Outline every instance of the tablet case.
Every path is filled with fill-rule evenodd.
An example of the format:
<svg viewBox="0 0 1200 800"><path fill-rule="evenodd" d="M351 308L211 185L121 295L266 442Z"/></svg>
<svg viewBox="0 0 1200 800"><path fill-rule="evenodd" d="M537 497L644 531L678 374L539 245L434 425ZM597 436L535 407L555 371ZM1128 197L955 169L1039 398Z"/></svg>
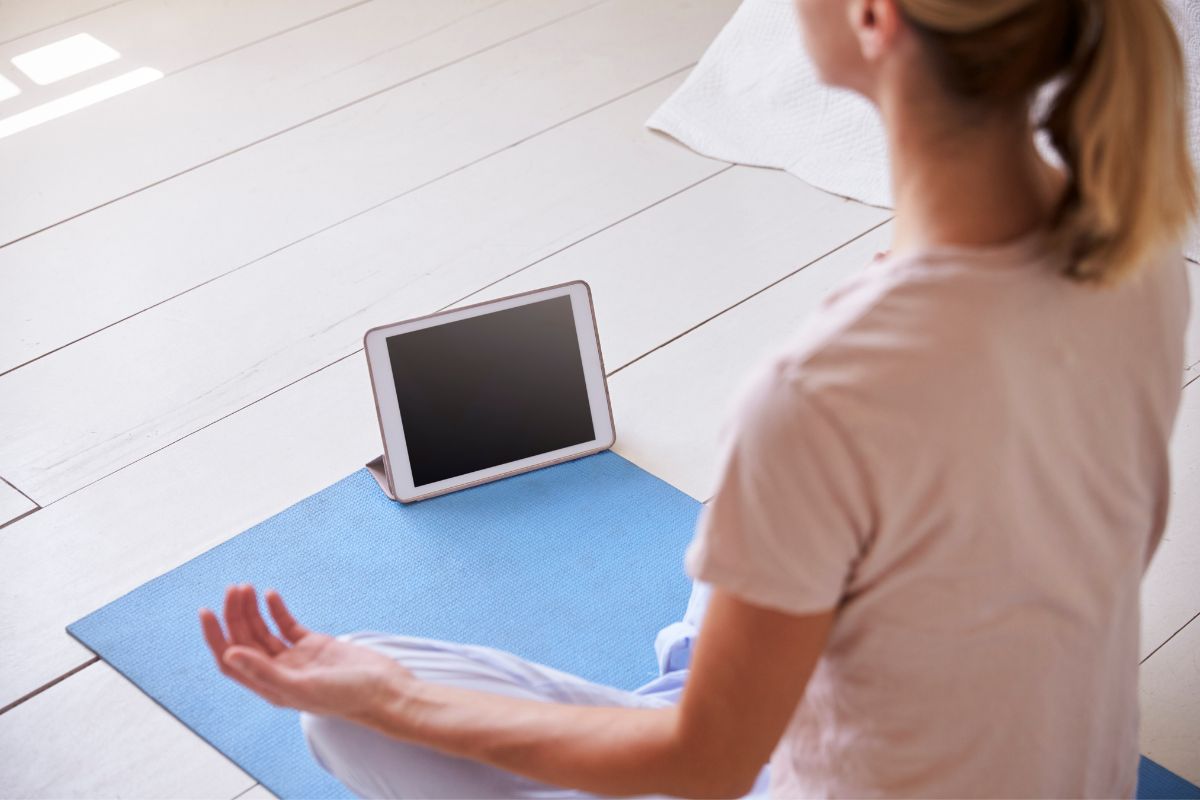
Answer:
<svg viewBox="0 0 1200 800"><path fill-rule="evenodd" d="M575 284L581 284L586 288L603 380L608 414L613 437L607 445L532 467L528 467L417 498L418 500L453 492L470 487L587 456L608 450L615 444L616 430L602 352L590 286L586 281L576 280L553 285L454 309L471 308L500 301ZM383 435L383 422L374 377L368 362L368 372L372 388L373 399L384 447L384 454L365 464L366 468L389 499L400 502L395 493L387 458L386 439ZM437 316L448 312L443 311L414 319ZM366 356L365 333L363 354Z"/></svg>
<svg viewBox="0 0 1200 800"><path fill-rule="evenodd" d="M534 466L515 470L433 494L415 498L413 502L454 492L521 474L594 455L610 449L615 442L615 430L614 440L607 445ZM388 498L397 502L402 502L396 496L392 485L386 457L382 455L365 464L366 468Z"/></svg>
<svg viewBox="0 0 1200 800"><path fill-rule="evenodd" d="M396 501L397 499L391 486L390 475L388 471L386 460L382 454L365 465L367 469L389 499Z"/></svg>

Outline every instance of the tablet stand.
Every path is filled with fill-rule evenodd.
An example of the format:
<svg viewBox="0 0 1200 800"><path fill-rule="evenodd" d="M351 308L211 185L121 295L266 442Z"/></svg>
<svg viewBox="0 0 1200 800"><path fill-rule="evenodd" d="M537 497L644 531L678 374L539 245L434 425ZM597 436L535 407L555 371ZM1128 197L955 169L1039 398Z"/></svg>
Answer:
<svg viewBox="0 0 1200 800"><path fill-rule="evenodd" d="M397 500L395 495L390 486L390 479L384 457L382 455L367 463L366 467L371 474L375 479L386 496L392 500Z"/></svg>

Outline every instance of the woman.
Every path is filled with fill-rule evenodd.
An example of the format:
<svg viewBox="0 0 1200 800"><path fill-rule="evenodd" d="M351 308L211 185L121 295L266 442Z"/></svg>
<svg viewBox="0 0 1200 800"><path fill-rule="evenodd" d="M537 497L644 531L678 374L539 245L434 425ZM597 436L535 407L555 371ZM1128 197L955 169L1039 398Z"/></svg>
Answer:
<svg viewBox="0 0 1200 800"><path fill-rule="evenodd" d="M896 207L894 248L829 297L815 318L768 363L744 395L728 437L718 488L686 559L691 573L715 588L694 598L691 618L705 621L679 701L660 685L635 694L608 689L490 650L376 635L331 639L298 626L276 594L266 599L283 639L267 630L251 587L229 589L225 635L213 613L201 612L204 631L223 672L277 704L301 709L312 750L327 768L359 794L415 796L742 795L752 789L770 757L770 791L777 796L1133 796L1137 761L1137 661L1140 577L1162 533L1168 492L1167 442L1177 407L1188 292L1177 244L1197 201L1186 150L1180 49L1159 0L797 0L807 45L825 81L866 94L878 107L888 132ZM1040 89L1055 80L1059 90L1040 121L1064 165L1050 167L1036 149L1029 109Z"/></svg>

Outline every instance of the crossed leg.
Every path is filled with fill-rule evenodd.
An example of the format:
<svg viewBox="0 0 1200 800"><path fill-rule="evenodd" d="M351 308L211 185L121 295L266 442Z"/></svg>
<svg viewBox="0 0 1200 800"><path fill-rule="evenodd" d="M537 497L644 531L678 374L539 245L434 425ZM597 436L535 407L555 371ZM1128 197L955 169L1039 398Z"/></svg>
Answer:
<svg viewBox="0 0 1200 800"><path fill-rule="evenodd" d="M303 714L300 721L311 751L320 765L361 797L438 798L587 798L589 794L547 785L487 765L447 755L424 747L400 742L339 718ZM489 648L377 633L358 633L343 638L378 650L396 659L422 680L520 698L581 705L656 708L674 704L682 687L683 673L666 675L634 693L592 683L581 678Z"/></svg>

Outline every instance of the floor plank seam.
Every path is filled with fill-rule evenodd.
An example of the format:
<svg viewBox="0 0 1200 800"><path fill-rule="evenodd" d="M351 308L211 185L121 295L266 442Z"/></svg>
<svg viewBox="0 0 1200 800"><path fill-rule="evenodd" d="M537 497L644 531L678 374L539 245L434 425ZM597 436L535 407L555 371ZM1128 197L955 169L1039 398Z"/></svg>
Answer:
<svg viewBox="0 0 1200 800"><path fill-rule="evenodd" d="M30 502L33 503L36 508L40 509L41 507L35 500L10 481L0 475L0 482L6 485Z"/></svg>
<svg viewBox="0 0 1200 800"><path fill-rule="evenodd" d="M257 398L251 402L237 408L166 444L47 503L44 507L49 507L72 495L112 476L131 466L164 450L234 415L239 413L276 394L348 359L361 353L363 348L359 347L352 351L321 366ZM690 184L628 215L561 248L553 253L538 259L504 277L510 277L532 267L550 257L563 252L605 231L655 207L695 187L732 168L734 165L727 165L712 174ZM456 300L436 310L441 312L477 293L473 292L464 297Z"/></svg>
<svg viewBox="0 0 1200 800"><path fill-rule="evenodd" d="M18 487L0 475L0 485L6 486L29 502L33 507L26 510L17 515L6 520L0 520L0 530L1 530L22 520L40 510L43 507Z"/></svg>
<svg viewBox="0 0 1200 800"><path fill-rule="evenodd" d="M72 16L34 30L27 31L9 39L0 42L0 46L4 46L20 40L46 31L110 9L124 3L129 2L129 0L116 0L116 1L104 6Z"/></svg>
<svg viewBox="0 0 1200 800"><path fill-rule="evenodd" d="M1 530L23 520L42 509L40 506L28 510L4 522L0 523L0 530Z"/></svg>
<svg viewBox="0 0 1200 800"><path fill-rule="evenodd" d="M677 190L660 198L652 203L606 225L509 273L500 277L473 291L457 299L437 311L442 311L461 303L527 270L603 233L717 177L733 168L735 164L727 164L712 173Z"/></svg>
<svg viewBox="0 0 1200 800"><path fill-rule="evenodd" d="M1139 662L1139 665L1145 664L1149 659L1191 624L1200 618L1200 612L1198 612L1175 631Z"/></svg>
<svg viewBox="0 0 1200 800"><path fill-rule="evenodd" d="M490 51L557 24L565 20L591 10L612 0L599 1L543 23L437 66L323 112L211 158L108 200L13 239L0 245L1 249L52 229L58 226L172 180L291 132L313 122L335 114L442 70ZM694 62L686 67L694 66Z"/></svg>
<svg viewBox="0 0 1200 800"><path fill-rule="evenodd" d="M358 211L201 282L182 290L77 338L56 347L0 372L0 378L115 326L123 323L155 308L280 253L288 249L332 230L337 227L481 163L505 151L521 145L600 110L689 70L694 66L694 62L626 91L603 102L483 155L473 160ZM533 264L520 268L519 272Z"/></svg>
<svg viewBox="0 0 1200 800"><path fill-rule="evenodd" d="M850 245L890 222L892 217L888 218L872 226L840 245L803 264L790 272L726 308L697 323L691 327L615 369L608 375L613 375L700 328L750 300L789 279L805 269Z"/></svg>
<svg viewBox="0 0 1200 800"><path fill-rule="evenodd" d="M376 0L358 0L349 4L297 23L268 35L259 38L236 46L165 73L164 78L174 76L219 59L298 30L305 27L328 19L367 4ZM417 37L414 41L423 37Z"/></svg>
<svg viewBox="0 0 1200 800"><path fill-rule="evenodd" d="M471 18L492 10L514 0L495 0L495 2L431 29L422 34L392 45L385 50L374 53L354 63L341 68L330 74L330 76L339 74L354 68L386 52L391 52L403 48L451 28ZM358 6L368 2L376 2L376 0L365 0ZM580 13L588 8L580 8Z"/></svg>
<svg viewBox="0 0 1200 800"><path fill-rule="evenodd" d="M257 782L251 786L236 795L229 800L237 800L262 785Z"/></svg>
<svg viewBox="0 0 1200 800"><path fill-rule="evenodd" d="M98 656L93 655L89 660L77 666L17 699L0 709L0 716L6 713L87 668L97 663L101 660Z"/></svg>

